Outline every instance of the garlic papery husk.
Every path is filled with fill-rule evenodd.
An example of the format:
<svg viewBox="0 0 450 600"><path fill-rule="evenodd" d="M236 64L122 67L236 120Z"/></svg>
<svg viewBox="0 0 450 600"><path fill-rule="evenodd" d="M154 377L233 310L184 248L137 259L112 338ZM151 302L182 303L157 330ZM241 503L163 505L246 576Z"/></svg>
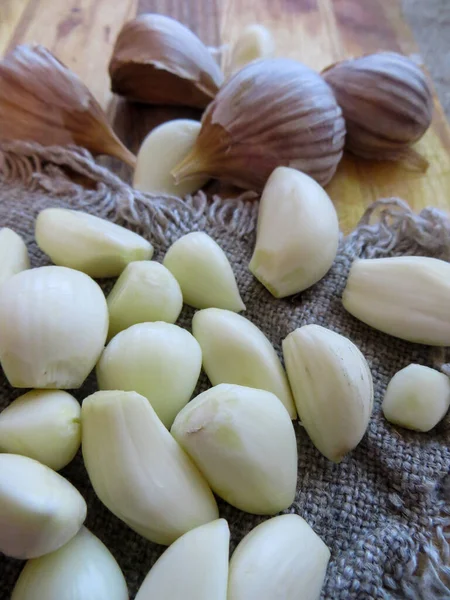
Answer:
<svg viewBox="0 0 450 600"><path fill-rule="evenodd" d="M151 259L153 254L153 245L141 236L123 227L85 212L59 208L48 208L40 212L36 221L35 235L37 243L41 250L46 253L55 264L79 270L95 278L114 277L119 275L128 263L134 261Z"/></svg>
<svg viewBox="0 0 450 600"><path fill-rule="evenodd" d="M135 101L154 104L172 104L204 108L214 97L223 81L223 74L209 51L195 34L179 22L167 16L155 14L143 14L125 24L120 32L115 45L109 67L112 91Z"/></svg>
<svg viewBox="0 0 450 600"><path fill-rule="evenodd" d="M218 511L215 499L206 482L191 460L163 425L146 398L134 392L106 391L96 393L85 399L82 405L82 448L85 465L95 492L111 512L142 536L156 543L168 545L189 530L218 518Z"/></svg>
<svg viewBox="0 0 450 600"><path fill-rule="evenodd" d="M81 441L80 414L81 410L80 405L74 397L66 392L59 390L33 390L17 398L0 413L0 452L19 454L30 457L55 470L62 469L73 459L79 448Z"/></svg>
<svg viewBox="0 0 450 600"><path fill-rule="evenodd" d="M20 388L74 389L80 387L95 365L104 347L108 329L108 312L106 300L99 285L85 274L65 267L49 266L23 271L15 275L0 287L0 360L5 374L12 386Z"/></svg>
<svg viewBox="0 0 450 600"><path fill-rule="evenodd" d="M383 332L408 341L437 346L450 346L450 314L448 309L450 301L450 264L439 259L416 256L402 256L379 259L365 259L357 260L352 264L346 286L342 298L344 308L359 320Z"/></svg>
<svg viewBox="0 0 450 600"><path fill-rule="evenodd" d="M284 600L318 600L323 585L330 556L330 550L304 519L295 514L287 514L272 518L255 527L239 544L233 554L230 563L228 600L273 600L277 598Z"/></svg>
<svg viewBox="0 0 450 600"><path fill-rule="evenodd" d="M171 426L176 415L190 399L197 383L201 371L202 354L200 346L193 336L186 330L175 325L162 322L137 324L117 334L106 347L97 366L97 377L99 388L105 390L115 390L136 391L146 397L161 420L167 427Z"/></svg>
<svg viewBox="0 0 450 600"><path fill-rule="evenodd" d="M0 454L0 551L9 556L20 559L35 558L54 551L69 541L78 532L86 517L86 503L74 486L50 468L30 458L13 454Z"/></svg>
<svg viewBox="0 0 450 600"><path fill-rule="evenodd" d="M450 381L447 375L425 366L417 364L411 364L396 373L389 383L381 406L385 417L391 423L416 431L427 432L437 425L445 417L450 405Z"/></svg>
<svg viewBox="0 0 450 600"><path fill-rule="evenodd" d="M266 391L236 385L220 384L197 396L178 414L171 429L171 433L193 460L208 482L214 492L236 508L254 514L271 515L289 507L295 499L297 476L297 447L295 433L289 413L274 394Z"/></svg>
<svg viewBox="0 0 450 600"><path fill-rule="evenodd" d="M223 518L196 528L186 533L177 540L164 552L151 569L138 592L135 600L154 600L158 599L177 600L227 600L229 541L230 535L227 523Z"/></svg>
<svg viewBox="0 0 450 600"><path fill-rule="evenodd" d="M255 60L270 58L274 56L275 52L275 41L270 31L264 26L260 24L252 24L245 27L239 34L232 44L226 56L224 73L233 73L242 68L247 64Z"/></svg>
<svg viewBox="0 0 450 600"><path fill-rule="evenodd" d="M60 549L45 556L28 561L21 573L14 588L11 600L128 600L128 590L122 571L111 553L101 541L83 526L78 534Z"/></svg>
<svg viewBox="0 0 450 600"><path fill-rule="evenodd" d="M432 93L425 74L419 66L407 57L394 52L381 52L339 62L326 69L322 74L324 78L332 88L345 118L347 131L346 140L346 147L355 154L370 159L400 160L425 170L429 163L409 146L420 139L431 124L433 109L433 100Z"/></svg>
<svg viewBox="0 0 450 600"><path fill-rule="evenodd" d="M15 232L7 227L0 229L0 285L15 274L30 268L30 264L29 257L26 245L22 238Z"/></svg>
<svg viewBox="0 0 450 600"><path fill-rule="evenodd" d="M163 263L175 277L180 285L185 303L199 309L214 307L238 312L246 309L240 296L234 273L226 255L220 247L210 236L203 232L193 232L179 238L169 249L166 254Z"/></svg>
<svg viewBox="0 0 450 600"><path fill-rule="evenodd" d="M274 348L262 331L247 319L233 312L221 309L211 308L197 312L194 316L192 323L193 334L199 343L203 353L203 367L212 384L229 383L268 391L273 393L284 405L293 420L296 416L294 402L285 371Z"/></svg>
<svg viewBox="0 0 450 600"><path fill-rule="evenodd" d="M357 446L366 432L373 407L373 384L370 369L365 358L357 347L348 339L343 336L318 325L307 325L297 329L286 337L283 343L283 352L289 380L300 420L314 444L323 455L335 462L340 462L346 454Z"/></svg>
<svg viewBox="0 0 450 600"><path fill-rule="evenodd" d="M332 265L336 256L339 238L339 223L335 208L328 195L319 184L307 175L291 168L278 167L268 179L261 198L258 217L256 245L248 268L258 280L277 298L285 297L304 290L320 280L328 271Z"/></svg>
<svg viewBox="0 0 450 600"><path fill-rule="evenodd" d="M248 189L261 190L272 172L277 166L289 166L307 173L323 186L330 181L342 156L345 133L345 124L332 90L319 74L302 64L288 59L275 58L255 61L246 66L226 82L205 112L202 119L202 128L192 151L172 172L178 182L190 177L201 175L213 177Z"/></svg>

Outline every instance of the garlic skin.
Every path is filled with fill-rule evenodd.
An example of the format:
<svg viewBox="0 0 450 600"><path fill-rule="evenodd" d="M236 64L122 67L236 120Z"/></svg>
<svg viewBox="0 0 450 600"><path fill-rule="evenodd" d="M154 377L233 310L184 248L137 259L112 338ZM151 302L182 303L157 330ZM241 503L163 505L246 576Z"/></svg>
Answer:
<svg viewBox="0 0 450 600"><path fill-rule="evenodd" d="M67 267L81 271L94 278L114 277L120 275L127 264L133 261L151 259L153 254L153 245L139 235L107 220L80 211L58 208L49 208L41 211L37 218L35 231L36 241L40 249L47 254L56 265Z"/></svg>
<svg viewBox="0 0 450 600"><path fill-rule="evenodd" d="M185 303L196 308L201 309L213 307L225 309L237 312L245 310L245 306L240 296L234 273L226 255L219 245L208 235L203 232L192 232L181 237L170 247L165 256L163 263L175 277L180 285Z"/></svg>
<svg viewBox="0 0 450 600"><path fill-rule="evenodd" d="M0 361L7 379L12 386L20 388L73 389L80 387L95 365L103 349L108 329L108 313L106 300L101 289L96 282L83 273L63 267L49 266L23 271L13 276L0 289Z"/></svg>
<svg viewBox="0 0 450 600"><path fill-rule="evenodd" d="M385 417L389 422L414 431L427 432L437 425L445 416L450 406L450 380L446 375L428 367L417 364L411 364L396 373L390 381L386 391L382 405L382 409Z"/></svg>
<svg viewBox="0 0 450 600"><path fill-rule="evenodd" d="M112 513L145 538L159 544L169 545L189 530L218 518L218 511L215 499L208 485L191 460L181 448L162 423L146 398L134 392L105 391L95 393L84 400L82 407L82 447L84 462L94 490L100 499Z"/></svg>
<svg viewBox="0 0 450 600"><path fill-rule="evenodd" d="M183 600L227 600L229 541L230 535L228 525L224 519L220 519L196 528L186 533L177 540L164 552L151 569L138 592L135 600L154 600L158 599Z"/></svg>
<svg viewBox="0 0 450 600"><path fill-rule="evenodd" d="M71 462L80 447L81 439L80 417L81 411L80 405L74 397L66 392L59 390L33 390L17 398L0 413L0 452L24 455L36 460L56 471L61 469Z"/></svg>
<svg viewBox="0 0 450 600"><path fill-rule="evenodd" d="M20 559L36 558L56 550L65 544L78 532L86 517L87 508L85 501L73 485L51 469L30 458L12 454L0 454L0 551L8 556Z"/></svg>
<svg viewBox="0 0 450 600"><path fill-rule="evenodd" d="M178 414L171 429L171 433L193 460L215 493L236 508L253 514L272 515L289 507L295 499L297 476L297 447L295 433L289 414L275 395L269 392L236 385L220 384L197 396Z"/></svg>
<svg viewBox="0 0 450 600"><path fill-rule="evenodd" d="M8 228L0 228L0 285L14 275L22 271L30 268L30 262L27 248L22 238L15 232Z"/></svg>
<svg viewBox="0 0 450 600"><path fill-rule="evenodd" d="M255 60L261 59L272 58L275 53L275 41L269 29L260 24L252 24L245 27L239 34L237 38L231 46L227 63L228 63L224 70L227 73L233 73L244 67L247 64Z"/></svg>
<svg viewBox="0 0 450 600"><path fill-rule="evenodd" d="M197 383L201 371L202 355L200 345L188 331L175 325L162 322L137 324L121 332L113 338L104 351L97 365L97 379L100 390L116 390L135 391L146 397L165 426L169 428L177 414L190 399Z"/></svg>
<svg viewBox="0 0 450 600"><path fill-rule="evenodd" d="M328 271L332 265L337 253L339 238L339 223L335 208L327 193L308 175L287 167L278 167L269 178L264 188L259 207L256 244L248 269L270 292L275 298L282 298L303 291L321 279Z"/></svg>
<svg viewBox="0 0 450 600"><path fill-rule="evenodd" d="M265 521L253 529L238 545L231 558L229 579L228 600L273 600L277 598L285 600L318 600L323 585L330 556L330 550L304 519L295 514L285 514Z"/></svg>
<svg viewBox="0 0 450 600"><path fill-rule="evenodd" d="M199 343L203 354L203 367L213 386L223 383L229 383L268 391L273 393L284 405L292 419L296 418L296 411L291 391L286 374L274 348L262 331L247 319L230 311L213 308L198 311L194 316L192 323L193 334Z"/></svg>
<svg viewBox="0 0 450 600"><path fill-rule="evenodd" d="M340 462L344 456L357 446L366 432L373 407L373 385L371 372L366 360L358 348L349 340L343 336L318 325L307 325L297 329L288 335L283 342L283 352L289 380L300 420L317 449L331 461Z"/></svg>

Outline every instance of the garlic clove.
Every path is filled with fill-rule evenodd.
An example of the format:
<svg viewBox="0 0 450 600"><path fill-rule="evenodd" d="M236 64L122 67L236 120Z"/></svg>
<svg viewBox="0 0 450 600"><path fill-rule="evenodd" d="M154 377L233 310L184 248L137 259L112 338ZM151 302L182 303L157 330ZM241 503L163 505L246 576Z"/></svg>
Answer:
<svg viewBox="0 0 450 600"><path fill-rule="evenodd" d="M223 81L223 75L206 46L186 27L177 21L166 16L155 14L143 14L125 24L120 32L115 45L109 67L112 91L135 101L156 104L172 104L204 108L216 94Z"/></svg>
<svg viewBox="0 0 450 600"><path fill-rule="evenodd" d="M197 396L178 414L171 429L171 433L193 460L215 493L236 508L253 514L272 515L289 507L295 499L297 476L297 447L295 433L289 413L273 393L236 385L220 384Z"/></svg>
<svg viewBox="0 0 450 600"><path fill-rule="evenodd" d="M373 384L370 369L365 358L356 346L345 337L318 325L307 325L297 329L286 337L282 344L286 367L300 420L317 449L331 461L340 462L346 454L357 446L366 432L373 407Z"/></svg>
<svg viewBox="0 0 450 600"><path fill-rule="evenodd" d="M2 228L0 231L0 285L14 275L22 271L30 268L30 263L27 248L22 238L12 230L8 228Z"/></svg>
<svg viewBox="0 0 450 600"><path fill-rule="evenodd" d="M228 54L224 71L227 73L233 73L244 67L247 64L255 60L270 58L274 56L275 52L275 42L270 30L260 24L252 24L245 27L239 34L237 38L232 45Z"/></svg>
<svg viewBox="0 0 450 600"><path fill-rule="evenodd" d="M193 334L199 343L203 353L203 367L212 384L229 383L268 391L273 393L282 402L293 420L296 416L296 412L292 395L286 374L275 350L263 332L247 319L230 311L213 308L198 311L194 316L192 323Z"/></svg>
<svg viewBox="0 0 450 600"><path fill-rule="evenodd" d="M65 479L51 469L30 458L12 454L0 454L0 551L9 556L20 559L34 558L55 551L69 541L79 530L86 517L86 503L77 490Z"/></svg>
<svg viewBox="0 0 450 600"><path fill-rule="evenodd" d="M237 312L245 310L245 306L241 298L232 268L224 252L212 238L203 232L193 232L179 238L168 250L164 259L163 263L175 277L180 285L185 303L199 309L214 307L221 308Z"/></svg>
<svg viewBox="0 0 450 600"><path fill-rule="evenodd" d="M188 331L175 325L162 322L137 324L117 334L106 347L97 365L97 379L100 390L116 390L135 391L146 397L166 427L170 427L176 415L190 399L197 383L200 374L202 358L201 348L198 343Z"/></svg>
<svg viewBox="0 0 450 600"><path fill-rule="evenodd" d="M141 236L125 228L106 220L80 211L58 208L49 208L41 211L37 217L35 234L37 243L41 250L46 253L55 264L76 269L96 278L113 277L120 275L127 264L133 261L151 259L153 252L153 246Z"/></svg>
<svg viewBox="0 0 450 600"><path fill-rule="evenodd" d="M113 556L102 542L83 526L77 535L58 550L39 558L28 561L21 573L13 591L11 600L128 600L128 590L122 571Z"/></svg>
<svg viewBox="0 0 450 600"><path fill-rule="evenodd" d="M446 375L428 367L417 364L411 364L396 373L390 381L386 391L382 405L382 409L385 417L391 423L416 431L427 432L437 425L445 416L450 406L450 380Z"/></svg>
<svg viewBox="0 0 450 600"><path fill-rule="evenodd" d="M173 543L156 562L145 579L137 595L135 600L151 600L158 599L183 600L227 600L229 541L230 535L227 523L223 518L196 528L186 533Z"/></svg>
<svg viewBox="0 0 450 600"><path fill-rule="evenodd" d="M103 391L94 394L85 399L82 405L82 446L84 462L94 490L100 499L113 514L142 536L155 543L169 545L187 531L218 518L217 505L208 485L193 463L160 421L147 399L134 392L112 391Z"/></svg>
<svg viewBox="0 0 450 600"><path fill-rule="evenodd" d="M249 269L258 280L278 299L303 291L321 279L328 271L332 265L336 256L339 239L339 223L335 208L326 192L309 176L290 168L278 167L269 178L265 186L260 202L256 243Z"/></svg>
<svg viewBox="0 0 450 600"><path fill-rule="evenodd" d="M17 398L0 413L0 451L14 454L18 454L30 457L55 470L60 470L72 461L79 448L81 441L80 416L80 405L76 399L66 392L58 390L33 390Z"/></svg>
<svg viewBox="0 0 450 600"><path fill-rule="evenodd" d="M285 600L315 600L319 598L324 581L330 556L330 550L304 519L295 514L285 514L268 520L255 527L238 545L230 561L228 600L273 600L277 598Z"/></svg>
<svg viewBox="0 0 450 600"><path fill-rule="evenodd" d="M65 267L49 266L19 272L0 287L0 360L5 374L12 386L22 388L69 389L80 387L95 365L103 349L108 329L108 313L106 300L99 285L85 274Z"/></svg>

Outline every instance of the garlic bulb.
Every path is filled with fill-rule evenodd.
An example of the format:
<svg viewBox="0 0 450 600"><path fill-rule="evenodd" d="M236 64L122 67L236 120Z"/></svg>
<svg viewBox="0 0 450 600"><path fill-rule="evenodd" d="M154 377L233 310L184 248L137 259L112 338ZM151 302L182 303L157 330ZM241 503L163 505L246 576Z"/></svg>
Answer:
<svg viewBox="0 0 450 600"><path fill-rule="evenodd" d="M185 303L199 309L214 307L226 309L237 312L245 310L245 306L240 296L234 273L226 255L217 243L204 232L193 232L179 238L168 250L164 259L163 263L176 278L181 287Z"/></svg>
<svg viewBox="0 0 450 600"><path fill-rule="evenodd" d="M171 429L171 433L193 460L216 494L240 510L255 514L274 514L289 507L295 499L297 476L297 447L294 429L288 412L275 395L269 392L236 385L220 384L197 396L178 414Z"/></svg>
<svg viewBox="0 0 450 600"><path fill-rule="evenodd" d="M228 600L273 600L277 598L284 600L318 600L323 585L330 556L330 550L304 519L295 514L285 514L268 520L255 527L238 545L230 561Z"/></svg>
<svg viewBox="0 0 450 600"><path fill-rule="evenodd" d="M20 559L35 558L56 550L69 541L79 530L86 517L86 503L77 490L65 479L51 469L30 458L12 454L0 454L0 551L9 556Z"/></svg>
<svg viewBox="0 0 450 600"><path fill-rule="evenodd" d="M278 299L304 290L320 280L331 267L336 256L339 238L339 223L335 208L326 192L309 176L290 168L278 167L269 178L265 186L260 202L256 243L249 269L258 280Z"/></svg>
<svg viewBox="0 0 450 600"><path fill-rule="evenodd" d="M189 530L218 518L217 505L208 485L192 462L163 425L147 400L135 392L108 391L96 393L85 399L82 405L82 450L86 469L96 494L109 510L142 536L156 543L168 545Z"/></svg>
<svg viewBox="0 0 450 600"><path fill-rule="evenodd" d="M273 393L284 405L293 420L296 416L296 412L292 395L286 375L276 352L270 342L260 329L243 317L227 310L211 308L199 311L194 316L192 323L193 334L199 343L203 353L203 367L212 384L229 383L268 391Z"/></svg>
<svg viewBox="0 0 450 600"><path fill-rule="evenodd" d="M137 324L120 333L112 339L103 353L97 365L97 377L99 388L103 390L115 390L136 391L146 397L166 427L170 427L176 415L190 399L197 383L201 368L202 355L200 346L189 332L175 325L162 322Z"/></svg>
<svg viewBox="0 0 450 600"><path fill-rule="evenodd" d="M245 27L239 34L237 38L232 45L228 54L224 71L227 73L232 73L237 71L242 68L247 64L255 60L269 58L273 57L275 53L275 42L271 33L267 28L260 24L252 24Z"/></svg>
<svg viewBox="0 0 450 600"><path fill-rule="evenodd" d="M396 373L389 383L383 400L382 407L385 418L392 423L416 431L427 432L437 425L445 416L450 406L450 380L446 375L428 367L417 364L411 364Z"/></svg>
<svg viewBox="0 0 450 600"><path fill-rule="evenodd" d="M30 268L30 263L27 248L22 238L12 230L8 228L2 228L0 231L0 285L15 274Z"/></svg>
<svg viewBox="0 0 450 600"><path fill-rule="evenodd" d="M138 592L135 600L227 600L229 541L230 535L228 525L224 519L220 519L196 528L186 533L177 540L164 552L151 569Z"/></svg>
<svg viewBox="0 0 450 600"><path fill-rule="evenodd" d="M345 133L345 124L331 89L319 75L304 65L292 60L279 58L259 60L249 64L227 81L204 113L202 120L202 128L192 151L172 172L177 183L189 177L203 175L217 178L244 188L261 190L272 172L278 166L289 166L307 173L323 186L330 181L342 156Z"/></svg>
<svg viewBox="0 0 450 600"><path fill-rule="evenodd" d="M96 282L83 273L63 267L51 266L23 271L15 275L0 288L0 359L5 375L13 387L28 388L73 389L80 387L96 363L103 349L108 329L108 313L106 301L102 291Z"/></svg>
<svg viewBox="0 0 450 600"><path fill-rule="evenodd" d="M33 390L17 398L0 413L0 451L14 454L18 454L30 457L55 470L61 469L71 462L78 450L81 442L80 415L80 405L76 399L66 392L58 390Z"/></svg>
<svg viewBox="0 0 450 600"><path fill-rule="evenodd" d="M330 460L340 462L344 456L358 445L366 431L373 408L373 384L370 369L364 357L357 347L345 337L318 325L306 325L289 334L283 342L283 350L286 368L300 419L311 439L320 452Z"/></svg>
<svg viewBox="0 0 450 600"><path fill-rule="evenodd" d="M55 264L79 270L95 278L112 277L120 275L127 264L133 261L150 259L153 254L153 247L149 242L139 235L107 220L80 211L58 208L48 208L40 212L36 221L36 227L35 234L37 243L41 250L46 253Z"/></svg>
<svg viewBox="0 0 450 600"><path fill-rule="evenodd" d="M109 67L112 91L135 101L156 104L174 104L204 108L216 94L223 81L223 75L206 46L186 27L177 21L166 16L155 14L143 14L125 24L120 32L115 45Z"/></svg>

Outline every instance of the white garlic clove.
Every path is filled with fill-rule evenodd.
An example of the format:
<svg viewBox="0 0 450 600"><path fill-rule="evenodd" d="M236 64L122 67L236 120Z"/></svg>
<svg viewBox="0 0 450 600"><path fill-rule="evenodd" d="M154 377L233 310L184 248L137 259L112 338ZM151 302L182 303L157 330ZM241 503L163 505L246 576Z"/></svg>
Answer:
<svg viewBox="0 0 450 600"><path fill-rule="evenodd" d="M247 26L241 31L231 47L226 66L224 70L227 74L235 72L254 60L269 58L275 55L275 42L270 30L260 24L252 24Z"/></svg>
<svg viewBox="0 0 450 600"><path fill-rule="evenodd" d="M185 303L199 309L214 307L238 312L246 309L240 296L234 273L226 255L217 243L204 232L193 232L179 238L168 250L164 259L163 263L175 277L180 285Z"/></svg>
<svg viewBox="0 0 450 600"><path fill-rule="evenodd" d="M366 432L373 407L373 384L370 369L365 358L357 347L345 337L318 325L305 325L288 335L283 342L283 350L286 368L300 419L312 441L319 451L331 461L340 462L345 455L357 446Z"/></svg>
<svg viewBox="0 0 450 600"><path fill-rule="evenodd" d="M198 311L194 316L192 323L193 334L199 343L203 353L203 367L208 377L213 385L224 383L236 384L272 392L284 405L293 420L296 416L296 410L286 374L275 350L263 332L247 319L230 311L219 309L212 308Z"/></svg>
<svg viewBox="0 0 450 600"><path fill-rule="evenodd" d="M22 238L15 232L7 227L0 229L0 285L17 273L30 268L30 262L27 248Z"/></svg>
<svg viewBox="0 0 450 600"><path fill-rule="evenodd" d="M269 519L256 527L239 543L230 561L228 600L273 600L277 598L284 600L318 600L323 585L330 556L330 550L304 519L295 514L286 514Z"/></svg>
<svg viewBox="0 0 450 600"><path fill-rule="evenodd" d="M217 504L208 485L191 460L163 425L146 398L134 392L114 391L96 392L84 400L82 407L82 449L85 466L96 494L112 513L145 538L156 543L168 545L189 530L218 518Z"/></svg>

